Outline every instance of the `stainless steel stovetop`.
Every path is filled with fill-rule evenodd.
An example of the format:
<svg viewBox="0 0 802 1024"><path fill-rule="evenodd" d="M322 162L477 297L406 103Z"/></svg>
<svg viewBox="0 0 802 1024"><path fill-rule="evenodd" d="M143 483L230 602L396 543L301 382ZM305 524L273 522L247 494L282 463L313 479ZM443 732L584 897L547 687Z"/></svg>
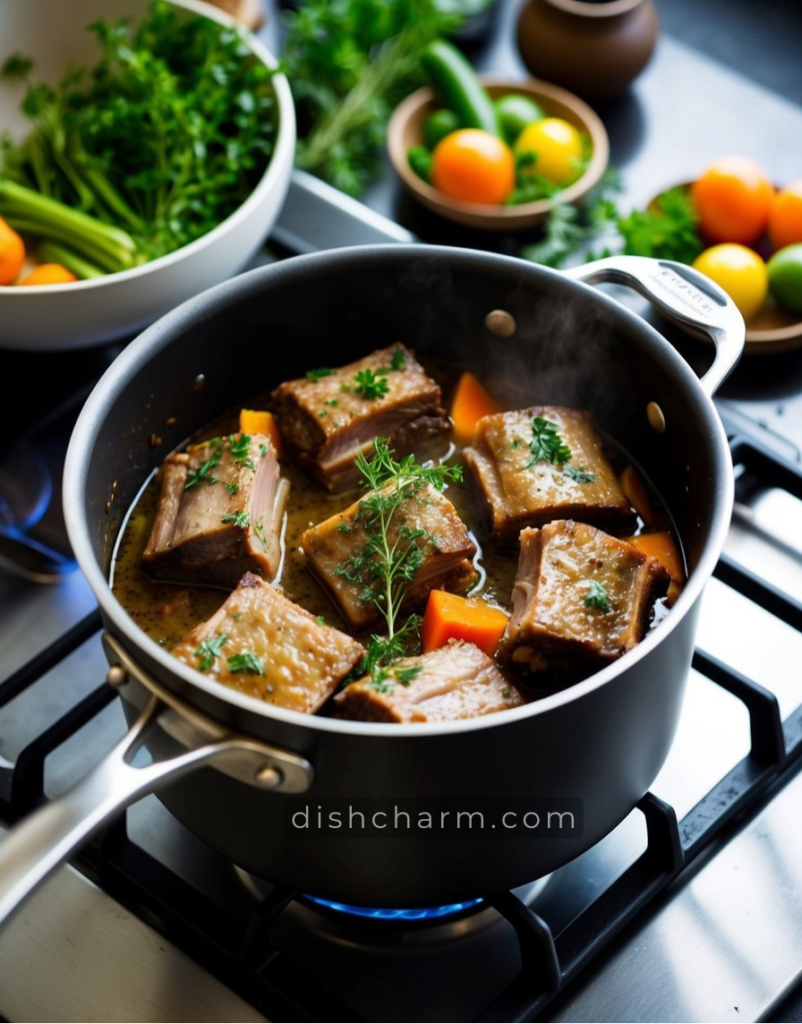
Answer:
<svg viewBox="0 0 802 1024"><path fill-rule="evenodd" d="M802 976L802 779L794 773L730 826L711 848L570 983L548 1008L548 1020L763 1020ZM113 898L115 879L89 879L70 866L58 872L0 936L0 1014L9 1020L184 1020L347 1019L334 1001L327 1017L312 1007L303 1012L282 1002L267 1005L233 990L189 943L173 944L171 928L149 908L138 915ZM685 816L750 752L750 716L744 703L710 679L716 659L776 695L782 717L790 721L802 702L802 626L792 610L802 603L802 506L774 477L742 470L724 572L710 582L704 599L696 660L675 745L652 791ZM655 164L668 159L658 140L680 113L660 97L672 74L693 75L703 96L728 92L731 107L762 112L749 142L756 148L783 117L787 136L802 138L802 111L668 40L663 40L654 64L637 86L635 98L648 112L648 137L619 161L633 202L646 198L634 182L647 181L650 191L693 172L706 157L724 153L735 123L725 111L715 123L703 116L682 126L687 152L672 155L669 172L658 177ZM751 361L735 377L719 407L732 434L744 434L798 468L802 443L802 361L795 355ZM274 240L294 251L362 241L405 240L407 231L374 212L392 212L425 235L398 197L378 189L369 211L298 175ZM224 914L249 913L264 893L192 839L151 796L128 812L128 835ZM0 575L0 676L4 678L93 611L95 602L83 578L76 572L56 587L35 586ZM32 738L96 691L107 671L97 635L88 630L86 643L0 711L0 769L13 763ZM645 817L637 809L603 842L527 895L557 937L646 849ZM61 792L126 728L120 708L112 701L47 758L46 792ZM425 1009L417 1019L469 1019L458 995L465 969L450 960L419 998ZM516 956L511 928L490 909L448 926L450 939L484 930ZM364 996L362 1019L410 1019L380 992ZM770 585L746 597L733 566L742 566ZM771 585L794 600L791 613L771 614ZM769 169L781 181L795 176L792 159L780 155ZM304 979L288 957L289 985L303 1006ZM719 790L711 801L711 817L729 798ZM405 958L421 941L403 942L394 955Z"/></svg>

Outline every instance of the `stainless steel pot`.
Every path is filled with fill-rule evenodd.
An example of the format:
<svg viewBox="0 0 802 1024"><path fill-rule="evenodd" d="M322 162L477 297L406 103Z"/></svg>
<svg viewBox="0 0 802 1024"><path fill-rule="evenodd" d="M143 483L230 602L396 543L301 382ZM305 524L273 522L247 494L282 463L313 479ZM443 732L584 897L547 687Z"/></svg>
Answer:
<svg viewBox="0 0 802 1024"><path fill-rule="evenodd" d="M632 257L610 258L563 274L510 258L457 249L397 245L360 247L298 258L245 274L192 299L145 331L112 365L93 392L75 428L65 468L64 502L72 545L102 609L110 683L119 689L132 730L70 793L31 815L0 842L0 921L41 881L105 820L153 789L182 823L237 864L268 879L324 897L368 905L421 906L507 889L552 871L594 844L626 816L656 777L672 742L692 653L699 598L721 552L731 513L733 486L729 448L711 396L738 360L746 336L742 317L721 290L687 266ZM134 624L107 586L110 556L123 514L166 451L226 409L316 364L338 364L400 338L420 352L505 377L537 399L590 408L599 424L645 467L675 520L691 567L689 582L669 615L636 649L591 678L522 708L460 723L403 726L341 721L282 710L229 690L172 658ZM291 817L304 807L443 808L471 803L494 812L540 806L544 799L581 810L581 826L568 834L546 835L492 828L426 832L295 829ZM700 381L659 332L621 305L582 282L615 281L637 289L671 320L715 342L716 359ZM506 310L517 327L505 340L488 328L492 310ZM145 742L155 761L144 769L130 766L131 753ZM148 440L154 431L163 436L166 448L155 452Z"/></svg>

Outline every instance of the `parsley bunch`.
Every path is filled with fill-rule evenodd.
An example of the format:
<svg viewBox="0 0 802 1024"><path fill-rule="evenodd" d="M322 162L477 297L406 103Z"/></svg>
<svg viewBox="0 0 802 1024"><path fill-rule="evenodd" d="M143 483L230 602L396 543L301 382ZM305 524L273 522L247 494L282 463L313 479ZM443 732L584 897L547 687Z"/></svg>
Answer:
<svg viewBox="0 0 802 1024"><path fill-rule="evenodd" d="M55 211L36 194L113 228L135 245L135 254L126 253L124 239L117 266L112 259L100 266L112 270L167 254L208 232L234 211L254 189L272 154L276 132L275 99L271 84L272 72L252 53L238 30L181 11L157 0L141 23L98 20L91 27L101 52L97 64L69 73L55 88L31 81L31 62L15 54L4 63L3 72L29 82L22 108L35 127L21 145L3 141L2 176L33 191L33 197L13 191L7 209L9 221L32 221L37 232L85 253L90 260L99 254L82 247L85 231L90 242L98 242L92 227ZM0 214L7 202L0 187ZM65 230L48 235L48 225Z"/></svg>

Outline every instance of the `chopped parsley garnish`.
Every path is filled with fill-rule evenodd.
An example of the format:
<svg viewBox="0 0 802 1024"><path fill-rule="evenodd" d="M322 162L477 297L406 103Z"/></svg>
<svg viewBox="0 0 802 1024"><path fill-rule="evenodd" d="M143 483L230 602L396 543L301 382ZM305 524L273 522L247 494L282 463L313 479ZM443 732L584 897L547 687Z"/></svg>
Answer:
<svg viewBox="0 0 802 1024"><path fill-rule="evenodd" d="M222 456L222 448L223 444L222 439L216 439L208 443L213 445L212 454L199 466L197 470L189 469L187 472L187 476L184 489L190 489L200 484L204 479L211 483L215 483L216 479L212 474L212 470L220 463Z"/></svg>
<svg viewBox="0 0 802 1024"><path fill-rule="evenodd" d="M245 673L263 676L265 672L263 664L260 658L252 652L245 651L227 658L228 667L231 674L241 673Z"/></svg>
<svg viewBox="0 0 802 1024"><path fill-rule="evenodd" d="M233 523L236 526L244 529L249 527L250 521L250 514L246 511L239 511L241 512L229 513L220 518L223 524Z"/></svg>
<svg viewBox="0 0 802 1024"><path fill-rule="evenodd" d="M327 406L336 407L338 404L338 400L335 398L330 398L332 399L327 399L324 404Z"/></svg>
<svg viewBox="0 0 802 1024"><path fill-rule="evenodd" d="M354 377L355 384L353 391L368 399L378 399L387 394L390 390L388 382L385 378L389 368L380 368L375 371L370 368L366 368L357 372Z"/></svg>
<svg viewBox="0 0 802 1024"><path fill-rule="evenodd" d="M195 656L200 659L199 670L204 672L210 669L214 663L215 659L220 655L221 649L227 642L229 637L224 633L203 641L195 651Z"/></svg>
<svg viewBox="0 0 802 1024"><path fill-rule="evenodd" d="M404 368L405 362L405 354L403 348L398 347L393 350L391 358L390 369L393 371L398 371Z"/></svg>
<svg viewBox="0 0 802 1024"><path fill-rule="evenodd" d="M578 483L590 483L595 482L596 478L594 474L590 472L585 468L566 465L563 470L563 474Z"/></svg>
<svg viewBox="0 0 802 1024"><path fill-rule="evenodd" d="M319 418L323 418L327 416L328 414L327 410L325 409L319 409L316 414Z"/></svg>
<svg viewBox="0 0 802 1024"><path fill-rule="evenodd" d="M243 465L247 468L251 469L255 468L250 456L251 436L246 434L230 435L228 439L230 452L234 463Z"/></svg>
<svg viewBox="0 0 802 1024"><path fill-rule="evenodd" d="M511 687L507 686L502 689L502 697L505 699L510 699L512 695Z"/></svg>
<svg viewBox="0 0 802 1024"><path fill-rule="evenodd" d="M325 367L322 367L306 371L306 378L312 382L316 382L325 377L332 375L333 371L331 368Z"/></svg>
<svg viewBox="0 0 802 1024"><path fill-rule="evenodd" d="M598 610L607 613L612 610L612 606L606 590L601 584L594 580L588 581L588 590L584 599L584 603L585 607Z"/></svg>
<svg viewBox="0 0 802 1024"><path fill-rule="evenodd" d="M229 494L234 495L238 493L239 489L239 485L236 481L232 481L224 484L225 489Z"/></svg>
<svg viewBox="0 0 802 1024"><path fill-rule="evenodd" d="M396 680L403 686L407 686L422 672L422 665L415 665L404 668L394 668L393 673Z"/></svg>
<svg viewBox="0 0 802 1024"><path fill-rule="evenodd" d="M325 625L327 624L325 616L321 615L317 615L315 620L318 625Z"/></svg>
<svg viewBox="0 0 802 1024"><path fill-rule="evenodd" d="M348 522L344 520L337 525L337 531L343 533L349 533L353 532L354 526Z"/></svg>
<svg viewBox="0 0 802 1024"><path fill-rule="evenodd" d="M265 534L263 525L261 520L252 525L253 532L262 545L264 550L267 551L269 545Z"/></svg>
<svg viewBox="0 0 802 1024"><path fill-rule="evenodd" d="M259 453L262 458L267 454L268 448L267 444L261 443L259 447Z"/></svg>
<svg viewBox="0 0 802 1024"><path fill-rule="evenodd" d="M572 452L559 433L556 424L540 416L535 416L532 421L532 438L529 444L531 458L524 468L530 468L540 462L562 465L572 459Z"/></svg>

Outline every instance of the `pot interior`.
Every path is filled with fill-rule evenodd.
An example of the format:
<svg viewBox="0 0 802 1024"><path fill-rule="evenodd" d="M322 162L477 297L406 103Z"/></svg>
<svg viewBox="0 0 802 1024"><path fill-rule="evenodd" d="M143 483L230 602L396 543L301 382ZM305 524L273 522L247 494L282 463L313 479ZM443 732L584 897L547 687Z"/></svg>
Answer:
<svg viewBox="0 0 802 1024"><path fill-rule="evenodd" d="M423 357L442 359L475 372L490 388L502 389L522 405L542 402L590 409L598 426L637 461L673 515L691 570L697 565L721 507L727 468L716 414L688 367L655 330L607 296L561 277L558 273L512 259L459 250L392 246L343 250L294 259L240 276L184 304L150 328L114 363L90 402L91 414L80 423L72 444L80 446L87 482L82 495L96 565L106 574L120 521L149 474L171 450L212 419L312 367L340 365L378 348L402 341ZM500 338L488 327L487 316L492 310L505 310L516 322L512 337ZM647 404L656 402L665 417L665 431L658 434L647 418Z"/></svg>

